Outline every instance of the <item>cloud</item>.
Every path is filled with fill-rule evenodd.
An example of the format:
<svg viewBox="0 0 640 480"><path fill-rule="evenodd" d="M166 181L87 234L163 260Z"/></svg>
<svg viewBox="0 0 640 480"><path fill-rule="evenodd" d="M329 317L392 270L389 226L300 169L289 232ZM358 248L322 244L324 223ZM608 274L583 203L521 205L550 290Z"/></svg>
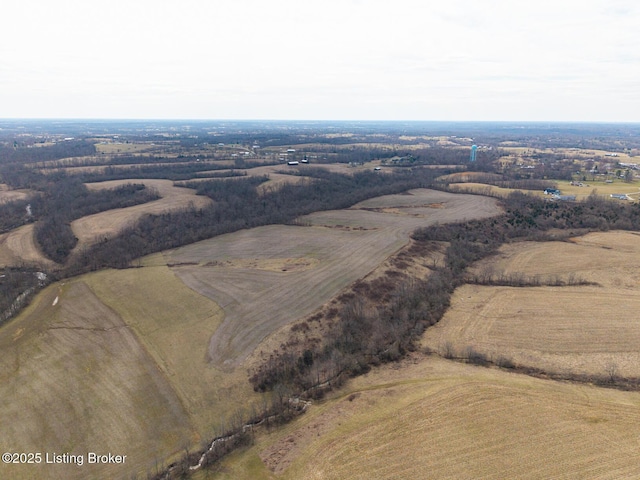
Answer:
<svg viewBox="0 0 640 480"><path fill-rule="evenodd" d="M6 20L0 33L0 98L5 116L129 116L259 118L365 118L459 119L520 119L581 119L592 99L608 98L606 109L596 100L588 115L608 117L617 111L621 120L640 119L640 109L632 88L637 88L640 9L628 0L540 0L533 2L452 0L438 3L409 0L326 1L260 0L113 0L109 2L82 2L74 0L7 0L2 9Z"/></svg>

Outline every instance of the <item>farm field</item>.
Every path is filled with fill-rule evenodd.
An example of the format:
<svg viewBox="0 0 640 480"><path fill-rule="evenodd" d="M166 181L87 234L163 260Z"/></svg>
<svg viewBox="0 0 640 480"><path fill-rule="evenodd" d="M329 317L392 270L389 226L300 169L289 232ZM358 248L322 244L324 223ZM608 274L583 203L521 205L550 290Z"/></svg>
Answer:
<svg viewBox="0 0 640 480"><path fill-rule="evenodd" d="M81 455L87 451L120 453L128 456L127 465L108 468L43 468L38 471L15 467L11 471L11 478L41 479L128 478L132 471L144 476L169 459L209 438L241 409L248 408L261 397L252 391L245 372L225 374L209 365L206 358L209 337L225 316L218 305L188 288L164 265L118 271L108 270L86 275L67 283L57 283L40 293L29 309L0 329L3 379L0 391L5 401L0 423L4 426L2 444L5 450L38 450Z"/></svg>
<svg viewBox="0 0 640 480"><path fill-rule="evenodd" d="M3 451L82 454L86 457L87 452L122 454L128 456L126 465L86 465L79 467L73 464L47 465L3 465L3 478L22 479L55 479L114 478L123 477L136 467L144 471L153 467L154 459L163 459L180 444L192 441L193 432L189 417L173 388L134 333L113 310L103 304L82 279L63 284L54 284L39 294L27 310L0 329L1 367L0 395L3 399L0 421L3 433L0 441Z"/></svg>
<svg viewBox="0 0 640 480"><path fill-rule="evenodd" d="M575 195L578 201L586 199L592 192L601 197L609 199L611 194L624 194L628 195L630 200L636 201L640 200L640 181L625 182L621 180L616 180L611 183L607 183L601 179L596 181L591 181L581 182L584 186L572 185L568 182L558 181L557 184L563 195Z"/></svg>
<svg viewBox="0 0 640 480"><path fill-rule="evenodd" d="M4 203L18 200L22 200L26 198L35 192L25 189L11 189L5 184L0 184L0 204Z"/></svg>
<svg viewBox="0 0 640 480"><path fill-rule="evenodd" d="M625 182L618 180L612 183L607 183L601 180L593 182L581 182L583 186L577 185L573 185L569 182L561 181L556 182L562 195L571 195L575 196L577 201L582 201L588 198L592 194L607 200L611 200L611 194L624 194L628 196L628 200L636 201L640 200L640 182ZM474 182L465 182L463 183L453 183L449 184L450 189L462 193L472 193L488 195L499 197L505 197L517 189L502 188L492 185ZM535 191L518 189L518 191L539 196L544 196L543 190Z"/></svg>
<svg viewBox="0 0 640 480"><path fill-rule="evenodd" d="M496 200L485 197L459 195L421 189L402 195L392 195L368 200L345 210L320 212L301 218L301 223L309 226L267 226L225 235L180 248L166 254L167 262L187 285L221 305L225 311L225 320L212 336L208 355L215 365L230 369L239 366L264 338L287 323L310 314L351 283L369 272L408 242L410 232L421 226L491 216L499 212Z"/></svg>
<svg viewBox="0 0 640 480"><path fill-rule="evenodd" d="M570 277L598 283L598 286L520 287L466 285L454 292L451 307L440 322L424 334L423 345L444 354L446 350L461 357L469 346L496 361L502 357L522 366L529 366L560 374L581 374L601 376L612 374L628 377L640 377L640 356L637 347L640 341L640 325L636 314L640 306L639 272L640 262L640 235L632 232L593 233L564 242L525 242L503 246L497 256L482 262L474 268L478 272L521 274L526 277L537 276L542 279L560 278L566 281Z"/></svg>
<svg viewBox="0 0 640 480"><path fill-rule="evenodd" d="M180 478L234 480L449 478L453 479L640 478L640 321L640 218L633 203L639 199L640 125L619 123L358 121L26 119L0 121L0 207L4 234L0 234L0 270L0 298L2 322L0 326L0 445L4 452L86 455L90 452L126 456L125 465L2 465L0 477L19 480ZM159 191L160 200L79 218L84 194L77 181L94 190L141 182ZM236 230L314 208L309 200L332 192L331 204L410 186L445 185L448 192L422 189L371 199L340 211L319 211L284 224ZM229 210L181 215L181 209L211 205L211 200L180 184L214 181L215 198L227 197ZM264 219L243 204L248 175L269 177L258 187ZM252 430L228 457L213 460L222 435ZM142 233L102 242L145 216L172 211L140 226ZM309 174L320 168L346 177L322 189ZM553 186L579 202L556 202L542 190ZM206 457L215 463L190 475L184 469ZM188 245L188 238L204 238L210 230L236 232ZM305 414L288 420L291 405L305 405ZM35 219L44 227L42 244L34 240ZM506 186L538 197L526 202ZM90 198L86 205L107 205L113 199ZM493 245L495 255L469 266ZM506 232L511 241L497 248L497 235ZM422 226L437 226L422 235L410 236ZM296 196L277 191L294 183ZM34 194L45 200L24 208ZM471 145L477 145L477 161L470 160ZM242 425L264 416L256 428ZM182 246L159 253L162 244ZM596 195L608 202L580 201ZM47 261L39 249L62 263Z"/></svg>
<svg viewBox="0 0 640 480"><path fill-rule="evenodd" d="M470 182L464 183L455 183L449 184L449 188L454 191L462 193L471 193L494 196L495 197L505 197L516 191L520 191L524 193L532 194L542 196L544 192L533 192L529 190L514 189L499 187L492 185Z"/></svg>
<svg viewBox="0 0 640 480"><path fill-rule="evenodd" d="M325 212L304 219L308 226L274 226L242 231L143 259L141 268L100 271L48 286L23 313L0 328L3 380L0 388L5 407L0 415L5 450L45 450L78 454L88 451L108 451L128 456L127 469L115 466L29 470L16 466L10 470L11 478L63 478L116 477L135 472L143 475L158 468L157 461L167 462L215 435L238 413L266 401L252 390L246 368L236 368L269 334L320 306L352 281L367 273L408 241L408 233L417 225L495 214L499 211L494 199L417 190L407 194L369 200L346 212ZM227 338L232 364L225 364L220 353L210 347L220 345ZM248 321L240 316L243 311L253 315ZM189 289L192 279L202 282ZM197 260L198 265L177 265Z"/></svg>
<svg viewBox="0 0 640 480"><path fill-rule="evenodd" d="M640 475L638 440L640 433L640 395L633 393L543 380L494 369L481 368L416 354L398 364L383 366L351 381L339 392L311 407L305 415L273 432L260 431L256 436L254 445L223 460L216 474L200 474L197 479L295 479L476 478L497 479L583 478L598 479L634 478Z"/></svg>
<svg viewBox="0 0 640 480"><path fill-rule="evenodd" d="M58 265L44 256L40 251L35 242L34 235L34 224L28 224L15 229L0 235L0 266L16 266L25 263L29 265L40 265L49 268L54 268Z"/></svg>
<svg viewBox="0 0 640 480"><path fill-rule="evenodd" d="M96 152L100 154L123 154L128 153L130 154L148 151L160 148L151 142L135 143L107 142L96 143Z"/></svg>
<svg viewBox="0 0 640 480"><path fill-rule="evenodd" d="M144 179L142 180L119 180L87 184L88 189L111 189L127 183L144 183L147 187L156 189L162 198L155 201L120 209L114 209L80 218L70 223L74 234L79 239L76 249L86 246L105 236L114 235L124 228L132 224L142 216L146 214L157 214L168 211L186 208L192 205L199 207L209 204L211 200L206 197L195 195L195 190L174 186L172 180ZM5 266L21 265L22 263L40 265L55 268L56 264L44 256L37 247L33 235L34 224L29 224L0 235L0 265Z"/></svg>
<svg viewBox="0 0 640 480"><path fill-rule="evenodd" d="M148 179L140 180L118 180L87 184L87 188L91 190L110 189L129 183L143 183L149 188L154 188L162 198L151 202L120 209L114 209L80 218L71 223L72 229L79 241L76 249L91 243L102 237L115 234L124 228L132 224L145 214L158 214L169 211L187 208L192 204L196 209L210 204L211 200L204 196L196 195L194 190L186 188L174 186L172 180Z"/></svg>

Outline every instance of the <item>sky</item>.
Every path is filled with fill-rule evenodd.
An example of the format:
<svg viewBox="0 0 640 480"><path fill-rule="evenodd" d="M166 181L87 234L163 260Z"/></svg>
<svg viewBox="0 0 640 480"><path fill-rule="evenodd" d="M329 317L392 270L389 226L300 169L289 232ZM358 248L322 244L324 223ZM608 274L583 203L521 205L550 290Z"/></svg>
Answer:
<svg viewBox="0 0 640 480"><path fill-rule="evenodd" d="M223 119L505 121L640 122L640 2L632 0L134 0L4 0L0 6L0 118Z"/></svg>

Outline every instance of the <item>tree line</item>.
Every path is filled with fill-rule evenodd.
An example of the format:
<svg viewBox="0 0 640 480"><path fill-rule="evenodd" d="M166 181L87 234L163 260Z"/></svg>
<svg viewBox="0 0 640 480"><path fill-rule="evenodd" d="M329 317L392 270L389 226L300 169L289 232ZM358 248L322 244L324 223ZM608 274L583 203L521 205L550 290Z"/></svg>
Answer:
<svg viewBox="0 0 640 480"><path fill-rule="evenodd" d="M43 212L37 212L42 219L36 225L34 233L36 242L47 257L58 263L64 263L77 243L77 239L73 233L70 223L74 220L104 211L119 208L123 208L156 200L160 198L158 192L141 184L127 184L111 189L89 191L85 185L76 178L68 177L57 183L54 188L46 190L42 198Z"/></svg>
<svg viewBox="0 0 640 480"><path fill-rule="evenodd" d="M193 179L194 177L203 178L218 178L228 175L222 170L228 170L228 165L224 165L204 162L197 162L193 163L168 164L152 165L140 165L124 167L108 166L104 168L102 172L86 172L76 175L82 182L99 182L111 180L128 179L146 179L150 178L161 179L167 179L177 181L183 181ZM247 169L267 165L270 163L244 161L243 165L235 168ZM270 164L276 164L280 162L273 162Z"/></svg>
<svg viewBox="0 0 640 480"><path fill-rule="evenodd" d="M342 307L332 313L333 317L313 318L328 327L321 341L295 346L295 342L288 344L291 348L273 353L252 375L250 381L256 391L286 390L295 395L314 395L331 385L339 385L344 378L365 372L373 365L399 358L406 352L416 348L416 341L427 327L439 321L449 305L451 295L458 286L468 282L505 283L516 286L540 285L543 281L560 286L588 284L583 280L575 277L542 279L520 277L468 276L467 269L472 264L495 253L502 243L519 240L551 240L548 231L560 229L572 234L615 229L640 230L640 206L619 204L592 198L580 203L556 203L515 192L504 200L505 213L494 218L426 227L415 231L412 237L421 256L429 252L428 244L447 244L443 262L433 264L428 278L386 278L387 295L383 295L378 280L371 282L357 281L350 294L342 295ZM304 329L304 322L300 327L294 326L293 331Z"/></svg>
<svg viewBox="0 0 640 480"><path fill-rule="evenodd" d="M72 274L106 267L125 268L136 258L155 252L180 246L234 231L270 224L287 224L299 217L316 211L346 208L365 199L429 185L433 180L434 172L425 170L388 175L380 175L373 172L361 172L349 176L332 173L321 169L305 169L305 175L313 178L295 185L287 184L277 189L260 194L256 187L266 181L268 177L248 177L184 183L188 187L196 189L198 193L207 196L214 201L209 207L191 208L155 215L146 215L134 225L124 230L117 236L105 238L76 257L67 274Z"/></svg>
<svg viewBox="0 0 640 480"><path fill-rule="evenodd" d="M64 263L77 243L77 239L73 233L70 223L79 218L112 209L128 207L161 198L156 190L147 188L142 184L126 184L113 189L89 190L78 176L70 176L61 171L46 175L29 168L19 167L4 167L0 172L3 181L16 188L29 188L38 192L28 199L9 203L0 206L0 228L6 230L35 221L34 239L46 257L58 263Z"/></svg>
<svg viewBox="0 0 640 480"><path fill-rule="evenodd" d="M52 145L40 146L31 145L27 146L20 146L14 142L14 146L0 146L0 164L24 164L51 161L65 158L95 155L96 151L94 144L86 140L69 140L58 142Z"/></svg>

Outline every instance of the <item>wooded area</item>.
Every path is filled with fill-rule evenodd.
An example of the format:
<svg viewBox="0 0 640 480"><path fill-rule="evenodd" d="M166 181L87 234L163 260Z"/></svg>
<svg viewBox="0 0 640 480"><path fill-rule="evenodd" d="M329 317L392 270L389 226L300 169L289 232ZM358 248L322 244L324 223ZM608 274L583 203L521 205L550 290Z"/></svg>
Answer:
<svg viewBox="0 0 640 480"><path fill-rule="evenodd" d="M422 188L449 190L449 173L474 173L470 181L503 188L541 190L555 186L555 182L589 174L595 179L597 162L618 164L610 155L582 160L579 154L567 160L568 151L523 151L527 148L573 145L615 149L615 155L630 155L640 146L635 139L623 141L635 129L605 130L606 134L581 137L575 129L547 131L540 125L512 131L501 126L460 133L445 125L426 135L423 126L408 124L386 129L374 122L358 128L300 124L289 128L264 126L248 129L249 124L201 125L165 130L132 122L116 133L101 125L88 134L64 140L61 133L45 138L28 137L22 133L0 132L0 180L10 189L29 192L0 204L0 234L33 222L36 246L59 267L43 272L22 265L5 269L0 277L0 322L15 314L45 283L105 268L136 268L141 257L234 231L272 224L299 225L303 216L317 211L345 209L366 199ZM537 285L582 285L580 278L544 279L467 273L469 265L492 254L505 242L557 240L591 231L640 230L640 203L606 201L595 192L584 201L551 201L515 191L502 200L505 214L488 219L428 227L414 231L411 247L390 262L395 265L374 279L361 279L335 299L329 308L291 326L292 338L266 357L264 363L251 371L251 384L257 392L272 392L270 404L246 418L239 415L206 452L188 453L182 461L157 475L159 479L185 476L200 454L206 463L251 439L243 426L282 422L304 410L304 399L321 397L329 389L384 362L396 361L415 348L423 331L440 320L449 306L454 290L465 283L519 287ZM212 200L208 205L145 215L116 234L105 235L79 249L70 223L80 218L113 209L143 204L159 198L158 191L135 183L136 179L170 179ZM260 189L269 179L269 175L251 176L248 168L282 164L276 176L297 175L296 181ZM402 266L409 257L428 265L428 275L409 275ZM88 189L85 183L129 179L131 183L111 189ZM483 142L475 162L469 160L470 145ZM287 161L295 158L312 164L288 169ZM487 359L470 350L467 360L482 363ZM304 333L321 327L322 335L307 338ZM623 166L633 180L633 166Z"/></svg>

